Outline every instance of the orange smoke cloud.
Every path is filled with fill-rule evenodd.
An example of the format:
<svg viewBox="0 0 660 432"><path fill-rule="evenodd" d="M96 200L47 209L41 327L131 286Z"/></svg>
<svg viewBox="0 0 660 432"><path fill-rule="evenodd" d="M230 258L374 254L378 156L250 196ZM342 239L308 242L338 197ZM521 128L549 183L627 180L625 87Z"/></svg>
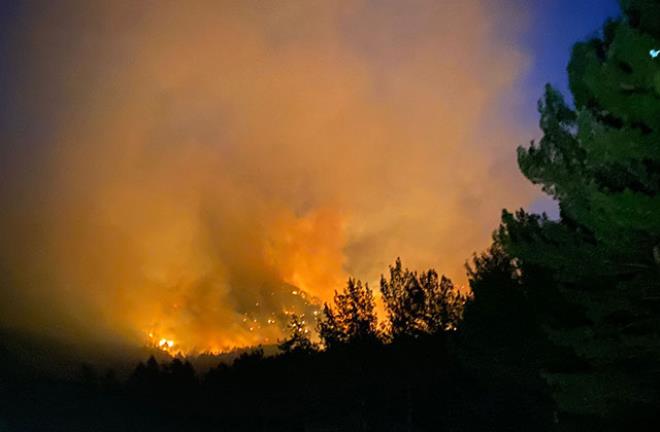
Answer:
<svg viewBox="0 0 660 432"><path fill-rule="evenodd" d="M16 56L16 117L40 129L32 132L8 131L4 141L12 168L1 194L7 210L1 215L3 283L7 288L2 308L4 324L112 336L139 343L149 338L171 341L183 350L215 349L276 340L287 307L309 308L297 292L327 301L349 274L372 281L399 255L410 267L433 266L461 281L463 260L486 244L502 207L520 207L532 195L514 167L514 149L524 135L507 114L510 94L526 63L513 41L519 29L505 8L478 0L430 1L383 1L204 2L69 2L27 11L12 33L12 54ZM497 24L511 21L506 32Z"/></svg>

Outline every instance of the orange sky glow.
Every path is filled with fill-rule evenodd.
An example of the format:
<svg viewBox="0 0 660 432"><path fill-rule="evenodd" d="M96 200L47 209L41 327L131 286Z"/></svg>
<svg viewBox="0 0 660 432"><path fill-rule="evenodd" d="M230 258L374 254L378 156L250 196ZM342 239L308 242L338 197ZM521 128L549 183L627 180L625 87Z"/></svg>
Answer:
<svg viewBox="0 0 660 432"><path fill-rule="evenodd" d="M529 60L515 44L525 20L510 17L516 9L475 0L425 1L230 1L159 2L156 8L144 2L57 2L35 11L13 38L26 92L14 108L42 127L27 143L15 138L13 170L1 192L15 203L0 215L5 282L12 294L12 307L0 312L2 324L96 340L120 340L133 345L148 344L176 352L215 351L278 340L289 311L306 313L312 323L318 302L329 300L350 275L369 281L375 289L380 275L399 255L406 266L417 269L431 266L464 285L464 264L471 254L486 247L503 208L526 206L535 195L515 168L515 147L526 142L530 131L516 124L511 111L516 102L516 86Z"/></svg>

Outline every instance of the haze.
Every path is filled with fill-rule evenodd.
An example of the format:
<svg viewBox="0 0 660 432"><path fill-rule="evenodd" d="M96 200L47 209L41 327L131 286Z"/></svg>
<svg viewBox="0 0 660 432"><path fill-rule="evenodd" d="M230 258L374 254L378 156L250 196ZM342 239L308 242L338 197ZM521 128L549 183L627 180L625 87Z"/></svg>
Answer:
<svg viewBox="0 0 660 432"><path fill-rule="evenodd" d="M409 268L433 267L463 284L465 259L488 244L502 209L526 206L534 195L515 167L515 148L531 136L513 116L518 84L530 59L517 46L527 21L513 2L437 1L143 2L46 2L27 5L7 34L13 74L7 78L10 106L1 130L0 325L77 340L116 342L141 345L167 338L183 351L202 351L276 341L287 309L329 299L350 274L374 283L398 255Z"/></svg>

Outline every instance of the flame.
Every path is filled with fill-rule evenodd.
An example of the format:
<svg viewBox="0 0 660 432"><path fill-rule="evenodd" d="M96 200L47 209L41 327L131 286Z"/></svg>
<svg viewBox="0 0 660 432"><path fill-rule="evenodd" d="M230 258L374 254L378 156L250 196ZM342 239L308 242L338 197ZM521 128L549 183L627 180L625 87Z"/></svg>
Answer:
<svg viewBox="0 0 660 432"><path fill-rule="evenodd" d="M147 347L155 348L167 353L173 356L187 354L173 339L165 337L159 337L152 331L147 332L147 337L145 343Z"/></svg>
<svg viewBox="0 0 660 432"><path fill-rule="evenodd" d="M173 348L174 344L175 343L171 340L165 339L164 338L159 341L158 346L164 349L169 349Z"/></svg>

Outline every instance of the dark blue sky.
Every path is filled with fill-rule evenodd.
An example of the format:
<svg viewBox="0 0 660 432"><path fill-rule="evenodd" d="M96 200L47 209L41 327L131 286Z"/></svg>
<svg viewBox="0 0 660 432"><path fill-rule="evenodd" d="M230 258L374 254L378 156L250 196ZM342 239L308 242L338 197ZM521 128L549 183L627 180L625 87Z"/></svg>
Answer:
<svg viewBox="0 0 660 432"><path fill-rule="evenodd" d="M524 121L534 125L538 120L536 104L543 91L544 85L549 82L569 95L566 69L573 44L597 32L608 17L619 16L620 10L617 0L534 0L530 2L532 21L525 39L521 41L526 52L530 53L532 62L530 69L523 83L523 108L520 113ZM530 210L537 212L546 212L552 217L557 217L558 212L556 206L548 198L541 198L531 205Z"/></svg>
<svg viewBox="0 0 660 432"><path fill-rule="evenodd" d="M532 56L532 68L525 83L526 87L525 95L529 95L529 102L535 106L535 101L541 93L544 85L549 82L567 92L567 81L566 68L572 47L575 42L584 39L597 32L608 17L616 17L620 11L617 0L532 0L531 5L532 20L526 40L522 40L523 46Z"/></svg>

